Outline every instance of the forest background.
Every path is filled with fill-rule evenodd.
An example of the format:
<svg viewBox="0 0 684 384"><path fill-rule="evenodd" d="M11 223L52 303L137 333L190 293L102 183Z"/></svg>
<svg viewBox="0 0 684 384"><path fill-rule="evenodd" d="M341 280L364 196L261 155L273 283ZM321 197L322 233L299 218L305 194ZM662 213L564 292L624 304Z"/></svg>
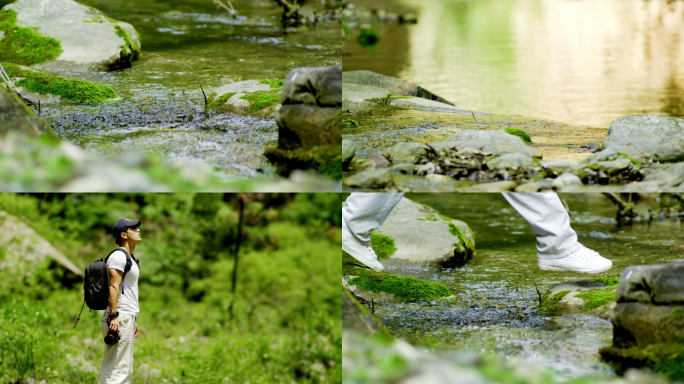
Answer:
<svg viewBox="0 0 684 384"><path fill-rule="evenodd" d="M119 218L141 219L142 241L134 252L141 261L139 286L141 311L138 321L141 330L135 345L134 381L138 383L165 382L237 382L241 383L292 382L304 383L341 382L341 304L336 282L339 274L341 241L340 219L341 195L335 194L0 194L0 210L20 219L80 268L117 248L110 229ZM85 308L79 323L73 329L83 298L82 278L48 257L35 263L27 253L23 259L10 255L11 241L0 244L0 383L12 382L94 383L97 379L104 346L101 333L101 314ZM231 292L242 197L244 206L235 295ZM0 222L0 230L7 231L9 227Z"/></svg>

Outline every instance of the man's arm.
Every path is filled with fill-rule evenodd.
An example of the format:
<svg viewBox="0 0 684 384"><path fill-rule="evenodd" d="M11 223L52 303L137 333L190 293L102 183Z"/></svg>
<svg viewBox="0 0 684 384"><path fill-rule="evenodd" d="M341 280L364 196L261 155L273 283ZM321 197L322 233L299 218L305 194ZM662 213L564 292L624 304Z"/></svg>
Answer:
<svg viewBox="0 0 684 384"><path fill-rule="evenodd" d="M111 313L118 311L118 303L120 288L122 281L123 276L123 272L117 269L111 268L108 270L109 282L110 280L109 289L108 302ZM109 330L118 333L119 331L119 318L117 317L110 321Z"/></svg>

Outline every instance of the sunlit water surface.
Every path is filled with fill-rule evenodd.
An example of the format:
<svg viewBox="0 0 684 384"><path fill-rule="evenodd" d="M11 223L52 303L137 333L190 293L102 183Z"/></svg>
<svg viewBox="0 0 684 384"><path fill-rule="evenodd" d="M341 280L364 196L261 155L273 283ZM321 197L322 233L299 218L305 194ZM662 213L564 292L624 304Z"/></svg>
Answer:
<svg viewBox="0 0 684 384"><path fill-rule="evenodd" d="M676 1L669 5L666 0L603 0L587 1L565 0L479 0L469 1L447 0L397 0L393 1L359 0L354 3L371 8L382 8L399 13L415 12L419 20L415 25L373 25L381 38L374 48L362 48L356 41L358 29L346 35L343 51L345 71L364 69L402 78L420 85L465 109L494 113L511 114L552 119L570 123L606 128L619 116L646 113L684 117L684 12L684 2Z"/></svg>

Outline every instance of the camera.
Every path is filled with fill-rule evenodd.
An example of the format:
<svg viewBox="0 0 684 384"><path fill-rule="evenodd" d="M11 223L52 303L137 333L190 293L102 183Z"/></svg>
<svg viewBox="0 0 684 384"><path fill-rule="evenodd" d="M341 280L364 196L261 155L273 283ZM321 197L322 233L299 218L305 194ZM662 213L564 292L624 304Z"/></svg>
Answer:
<svg viewBox="0 0 684 384"><path fill-rule="evenodd" d="M113 345L119 342L119 334L110 330L106 336L105 335L104 340L105 344L109 345Z"/></svg>

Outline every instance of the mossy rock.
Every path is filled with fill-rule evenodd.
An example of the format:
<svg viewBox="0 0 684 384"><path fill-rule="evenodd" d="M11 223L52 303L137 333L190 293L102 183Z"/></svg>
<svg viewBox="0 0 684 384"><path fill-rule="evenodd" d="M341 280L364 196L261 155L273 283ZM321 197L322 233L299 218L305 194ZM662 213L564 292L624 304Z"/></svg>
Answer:
<svg viewBox="0 0 684 384"><path fill-rule="evenodd" d="M609 317L609 312L615 302L616 278L610 277L599 277L601 278L585 279L557 284L547 291L542 298L541 310L551 314L590 313L605 318Z"/></svg>
<svg viewBox="0 0 684 384"><path fill-rule="evenodd" d="M63 52L60 41L51 37L44 36L32 28L27 27L23 27L16 25L17 14L14 10L8 9L0 10L0 32L4 33L0 41L0 62L5 63L14 63L24 65L31 65L43 63L56 58Z"/></svg>
<svg viewBox="0 0 684 384"><path fill-rule="evenodd" d="M5 6L0 13L0 31L6 32L4 38L0 38L0 61L32 66L45 70L85 70L109 71L130 67L132 62L140 57L141 45L139 34L130 24L109 18L100 11L72 0L18 0Z"/></svg>
<svg viewBox="0 0 684 384"><path fill-rule="evenodd" d="M452 296L452 293L441 283L430 282L423 280L411 277L393 275L388 273L348 266L343 268L343 273L348 277L347 284L357 286L360 290L370 292L377 294L385 293L392 296L396 301L413 302L430 301L447 297ZM391 300L386 296L370 296L374 297L378 297L382 299ZM365 296L361 293L361 297Z"/></svg>
<svg viewBox="0 0 684 384"><path fill-rule="evenodd" d="M599 352L603 359L608 362L616 368L618 374L623 374L628 368L650 369L674 381L684 381L684 342L682 343L660 343L643 346L637 346L629 348L617 348L613 346L601 348Z"/></svg>
<svg viewBox="0 0 684 384"><path fill-rule="evenodd" d="M288 176L293 170L312 170L328 177L333 180L341 180L342 176L341 145L322 145L311 148L302 148L290 150L275 148L267 148L263 155L276 166L279 174L283 176Z"/></svg>
<svg viewBox="0 0 684 384"><path fill-rule="evenodd" d="M108 85L98 84L93 83L79 79L67 78L17 65L13 64L5 64L4 67L11 79L13 79L15 86L24 88L28 91L41 95L52 95L59 96L62 101L78 104L97 104L115 99L119 97L115 91Z"/></svg>

